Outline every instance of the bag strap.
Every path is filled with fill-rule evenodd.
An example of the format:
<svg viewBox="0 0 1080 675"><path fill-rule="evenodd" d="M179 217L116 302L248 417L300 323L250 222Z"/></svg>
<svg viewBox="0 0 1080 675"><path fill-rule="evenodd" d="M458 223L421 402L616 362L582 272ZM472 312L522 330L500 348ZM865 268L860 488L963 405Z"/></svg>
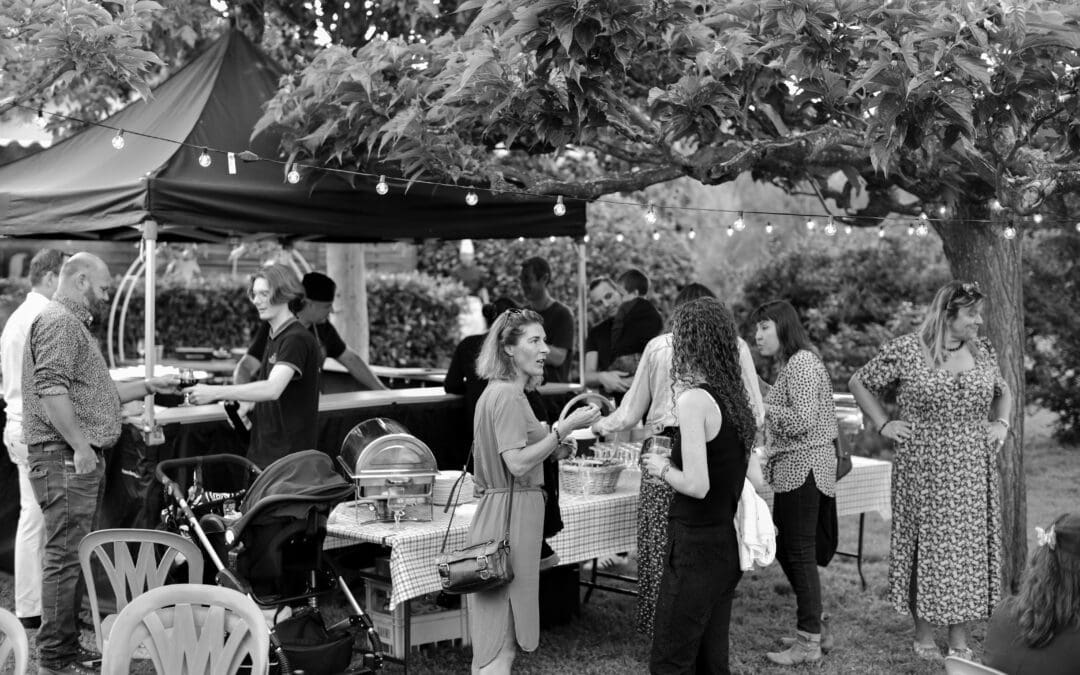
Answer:
<svg viewBox="0 0 1080 675"><path fill-rule="evenodd" d="M473 456L475 446L475 442L470 446L470 450L461 474L456 480L450 491L450 496L453 500L453 508L440 548L440 554L445 553L447 540L460 499L460 493L467 470L468 465ZM504 540L509 542L513 501L513 495L516 480L508 468L510 487L510 501L507 511L505 523ZM450 499L444 508L444 514L450 507Z"/></svg>

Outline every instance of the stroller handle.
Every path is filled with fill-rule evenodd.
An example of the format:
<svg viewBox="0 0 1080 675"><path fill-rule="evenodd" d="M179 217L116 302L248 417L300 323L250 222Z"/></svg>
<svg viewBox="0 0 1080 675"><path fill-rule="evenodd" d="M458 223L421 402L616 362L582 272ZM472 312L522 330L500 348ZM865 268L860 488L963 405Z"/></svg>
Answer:
<svg viewBox="0 0 1080 675"><path fill-rule="evenodd" d="M169 459L159 462L155 469L155 475L158 481L167 487L173 482L165 472L169 470L180 468L200 467L208 465L223 464L233 464L240 465L257 475L261 473L261 469L252 461L243 456L230 454L214 454L201 456Z"/></svg>

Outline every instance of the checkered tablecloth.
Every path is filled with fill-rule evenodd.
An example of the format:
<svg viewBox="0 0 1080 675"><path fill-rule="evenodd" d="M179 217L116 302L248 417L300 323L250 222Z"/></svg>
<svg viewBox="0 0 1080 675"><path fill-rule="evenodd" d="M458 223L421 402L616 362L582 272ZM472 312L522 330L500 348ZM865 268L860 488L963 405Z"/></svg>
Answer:
<svg viewBox="0 0 1080 675"><path fill-rule="evenodd" d="M869 512L877 512L885 519L891 518L891 480L892 464L887 461L856 456L852 456L853 470L836 485L837 513L838 517L863 514ZM771 510L773 494L771 490L767 489L761 493Z"/></svg>
<svg viewBox="0 0 1080 675"><path fill-rule="evenodd" d="M358 509L350 502L338 506L330 516L325 548L337 548L361 542L377 544L391 548L390 563L392 586L390 605L393 610L400 602L442 589L434 569L434 558L439 553L450 516L440 507L435 507L433 520L429 522L403 522L399 524L363 522L369 518L369 510L362 506ZM579 562L607 554L634 549L636 545L638 487L635 481L639 474L627 471L614 493L600 496L577 496L563 493L559 499L564 526L563 531L549 541L563 563ZM447 541L447 550L464 547L469 526L476 509L476 503L458 506Z"/></svg>

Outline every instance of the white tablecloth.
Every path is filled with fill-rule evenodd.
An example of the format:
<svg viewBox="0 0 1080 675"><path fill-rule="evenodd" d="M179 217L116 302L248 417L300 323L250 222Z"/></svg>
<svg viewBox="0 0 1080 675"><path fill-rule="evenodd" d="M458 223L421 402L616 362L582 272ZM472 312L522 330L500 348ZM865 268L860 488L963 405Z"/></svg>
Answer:
<svg viewBox="0 0 1080 675"><path fill-rule="evenodd" d="M891 477L892 465L888 461L856 456L852 456L853 467L851 472L836 484L836 504L838 517L857 515L870 512L877 512L885 519L891 519ZM772 509L773 492L768 489L760 493Z"/></svg>

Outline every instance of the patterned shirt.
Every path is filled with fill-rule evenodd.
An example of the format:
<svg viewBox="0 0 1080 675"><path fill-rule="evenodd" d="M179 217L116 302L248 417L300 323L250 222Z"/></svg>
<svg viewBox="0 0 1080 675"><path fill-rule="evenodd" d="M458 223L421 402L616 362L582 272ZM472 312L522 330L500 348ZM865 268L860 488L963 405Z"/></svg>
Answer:
<svg viewBox="0 0 1080 675"><path fill-rule="evenodd" d="M789 492L802 486L812 470L818 490L828 496L835 496L836 455L833 441L839 435L830 377L827 370L818 356L807 350L800 350L794 354L780 372L775 383L764 399L769 408L765 422L767 445L765 453L769 460L766 470L766 478L776 492Z"/></svg>
<svg viewBox="0 0 1080 675"><path fill-rule="evenodd" d="M108 448L118 440L121 429L121 404L118 390L109 373L107 365L96 340L88 329L93 317L88 308L65 297L48 303L31 326L24 354L22 376L23 402L23 426L25 441L28 445L68 441L54 428L46 413L40 398L67 394L71 401L77 422L91 445L97 448Z"/></svg>

